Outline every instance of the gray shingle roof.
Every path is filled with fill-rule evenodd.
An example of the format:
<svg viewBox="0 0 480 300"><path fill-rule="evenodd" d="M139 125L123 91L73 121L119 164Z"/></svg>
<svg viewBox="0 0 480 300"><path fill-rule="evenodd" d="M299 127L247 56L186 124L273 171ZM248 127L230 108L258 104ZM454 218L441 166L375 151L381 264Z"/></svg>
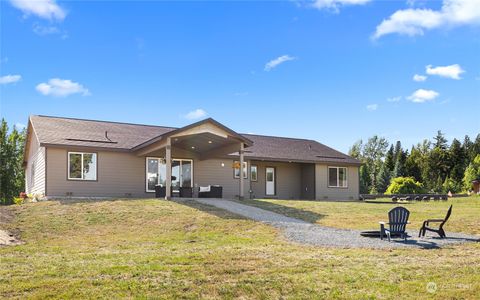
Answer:
<svg viewBox="0 0 480 300"><path fill-rule="evenodd" d="M40 143L44 145L97 147L114 150L123 150L128 151L139 145L164 134L177 129L172 127L155 126L113 122L78 119L43 116L31 116L30 120ZM315 162L327 162L350 164L361 164L358 160L315 141L311 140L257 135L241 134L254 143L247 149L246 157L258 159L290 161Z"/></svg>

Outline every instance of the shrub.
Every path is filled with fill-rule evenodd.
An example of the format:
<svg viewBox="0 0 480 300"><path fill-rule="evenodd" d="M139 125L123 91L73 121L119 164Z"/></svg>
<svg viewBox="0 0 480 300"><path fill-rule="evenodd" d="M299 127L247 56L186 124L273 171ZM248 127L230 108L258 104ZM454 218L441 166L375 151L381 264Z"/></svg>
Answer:
<svg viewBox="0 0 480 300"><path fill-rule="evenodd" d="M390 184L387 189L386 194L416 194L423 193L424 189L423 184L417 181L412 177L397 177L392 179Z"/></svg>
<svg viewBox="0 0 480 300"><path fill-rule="evenodd" d="M15 198L13 200L14 204L20 205L24 203L25 198L21 197L13 197Z"/></svg>

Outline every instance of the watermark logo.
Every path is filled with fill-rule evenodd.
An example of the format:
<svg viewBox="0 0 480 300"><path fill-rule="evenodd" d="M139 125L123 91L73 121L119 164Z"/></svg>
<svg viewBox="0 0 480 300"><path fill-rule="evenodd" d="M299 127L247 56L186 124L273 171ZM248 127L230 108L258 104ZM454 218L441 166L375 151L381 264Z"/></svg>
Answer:
<svg viewBox="0 0 480 300"><path fill-rule="evenodd" d="M426 287L427 288L427 292L432 294L436 292L437 290L437 284L434 282L429 282Z"/></svg>

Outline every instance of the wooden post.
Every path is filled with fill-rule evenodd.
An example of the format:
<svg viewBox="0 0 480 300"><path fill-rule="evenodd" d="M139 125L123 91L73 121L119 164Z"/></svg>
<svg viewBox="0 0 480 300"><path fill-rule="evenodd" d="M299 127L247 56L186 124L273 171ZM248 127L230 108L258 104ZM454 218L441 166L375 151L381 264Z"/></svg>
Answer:
<svg viewBox="0 0 480 300"><path fill-rule="evenodd" d="M239 199L242 200L244 199L244 176L243 172L244 160L244 146L243 141L240 145L240 149L239 153L240 157L240 184L239 189L240 187L239 195ZM247 171L248 173L248 169L247 167Z"/></svg>
<svg viewBox="0 0 480 300"><path fill-rule="evenodd" d="M166 189L165 200L169 200L171 199L171 195L172 167L171 148L171 139L167 137L166 153L165 157L166 161Z"/></svg>

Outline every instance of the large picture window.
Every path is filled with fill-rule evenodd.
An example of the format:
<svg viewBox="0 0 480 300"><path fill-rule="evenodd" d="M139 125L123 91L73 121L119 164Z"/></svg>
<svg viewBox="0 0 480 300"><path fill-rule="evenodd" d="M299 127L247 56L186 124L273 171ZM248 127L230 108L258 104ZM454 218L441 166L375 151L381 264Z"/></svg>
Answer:
<svg viewBox="0 0 480 300"><path fill-rule="evenodd" d="M341 187L346 188L347 186L347 168L345 167L328 167L328 186L331 187Z"/></svg>
<svg viewBox="0 0 480 300"><path fill-rule="evenodd" d="M180 187L193 187L193 160L187 159L172 159L172 173L171 186L173 191L178 191ZM148 157L146 159L146 192L154 192L156 185L166 186L166 162L164 158Z"/></svg>
<svg viewBox="0 0 480 300"><path fill-rule="evenodd" d="M247 162L244 162L243 165L243 173L244 179L248 179L247 170L248 165ZM235 167L234 170L234 177L235 179L239 179L240 177L240 168ZM234 165L240 165L240 162L238 161L234 161Z"/></svg>
<svg viewBox="0 0 480 300"><path fill-rule="evenodd" d="M93 181L97 180L97 153L70 152L69 152L68 153L68 180L78 180Z"/></svg>

